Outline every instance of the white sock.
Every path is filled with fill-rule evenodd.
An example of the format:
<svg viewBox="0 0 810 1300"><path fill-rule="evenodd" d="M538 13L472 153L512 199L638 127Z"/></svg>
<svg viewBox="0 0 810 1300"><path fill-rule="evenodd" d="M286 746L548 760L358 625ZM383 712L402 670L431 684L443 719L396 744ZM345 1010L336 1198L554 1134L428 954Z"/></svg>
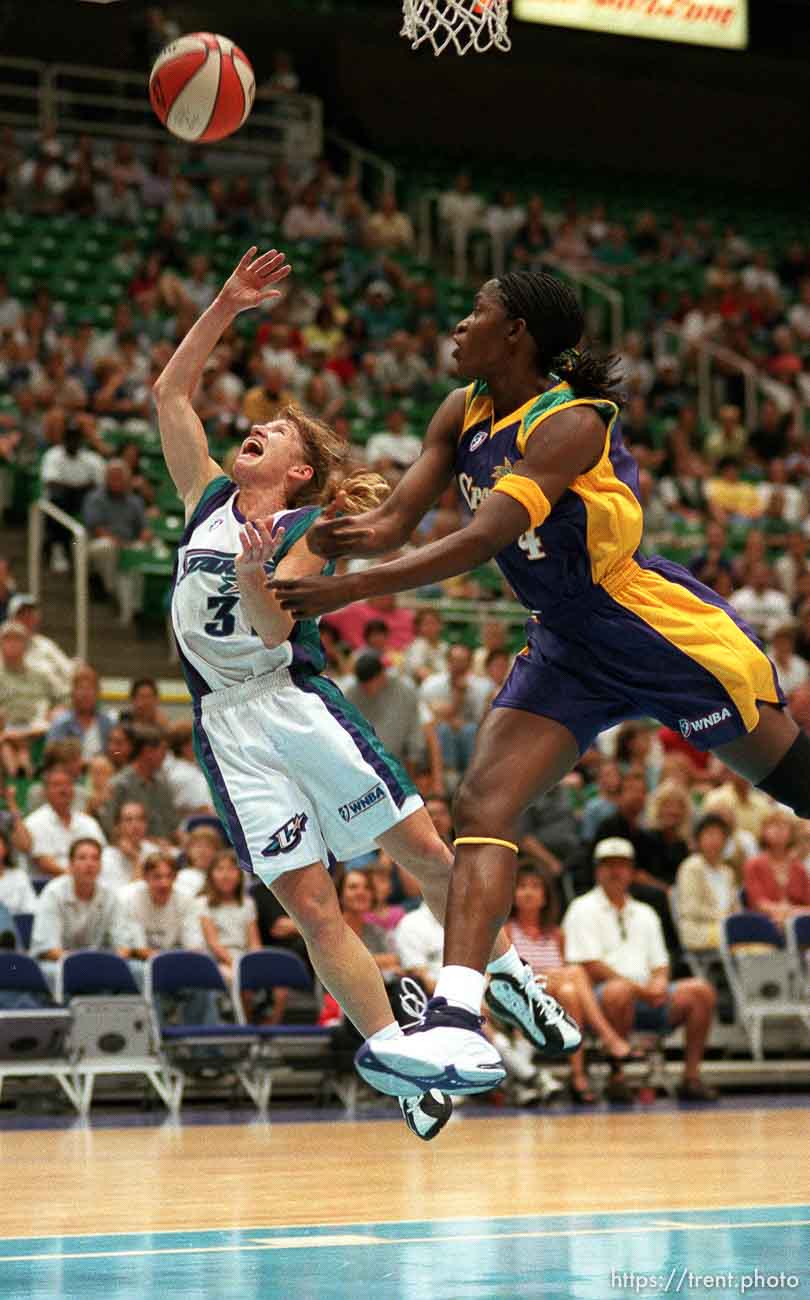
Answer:
<svg viewBox="0 0 810 1300"><path fill-rule="evenodd" d="M459 1006L479 1016L485 981L484 974L472 968L456 965L442 967L433 997L444 997L449 1004Z"/></svg>
<svg viewBox="0 0 810 1300"><path fill-rule="evenodd" d="M524 965L515 948L512 944L505 954L489 963L487 967L487 974L504 974L509 975L519 980L523 977Z"/></svg>
<svg viewBox="0 0 810 1300"><path fill-rule="evenodd" d="M395 1021L393 1021L374 1033L367 1041L371 1043L378 1043L398 1037L402 1034L402 1027Z"/></svg>

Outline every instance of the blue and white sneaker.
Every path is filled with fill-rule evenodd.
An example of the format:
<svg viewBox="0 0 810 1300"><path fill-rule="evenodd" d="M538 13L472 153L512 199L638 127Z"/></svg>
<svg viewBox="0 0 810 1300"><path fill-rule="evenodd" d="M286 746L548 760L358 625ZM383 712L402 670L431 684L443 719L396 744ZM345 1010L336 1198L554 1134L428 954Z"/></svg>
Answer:
<svg viewBox="0 0 810 1300"><path fill-rule="evenodd" d="M408 1128L421 1140L429 1141L436 1137L447 1123L453 1112L453 1104L451 1099L437 1089L433 1089L419 1097L399 1097L399 1106Z"/></svg>
<svg viewBox="0 0 810 1300"><path fill-rule="evenodd" d="M499 1054L482 1033L482 1018L441 998L434 997L427 1002L423 1019L404 1031L402 1035L371 1046L367 1041L355 1055L355 1066L363 1079L381 1092L400 1097L415 1097L435 1089L450 1093L465 1094L489 1091L505 1079L506 1071Z"/></svg>
<svg viewBox="0 0 810 1300"><path fill-rule="evenodd" d="M533 974L529 965L523 962L523 974L520 981L507 974L492 974L485 995L486 1005L499 1020L520 1029L542 1056L555 1057L575 1051L582 1044L582 1034L578 1025L546 990L544 977Z"/></svg>

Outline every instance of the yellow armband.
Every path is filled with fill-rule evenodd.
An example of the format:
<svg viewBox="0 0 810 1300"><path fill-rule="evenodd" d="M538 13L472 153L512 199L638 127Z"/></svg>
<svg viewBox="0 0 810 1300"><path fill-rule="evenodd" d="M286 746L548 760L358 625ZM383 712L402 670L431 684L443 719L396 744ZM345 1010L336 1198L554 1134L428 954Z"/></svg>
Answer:
<svg viewBox="0 0 810 1300"><path fill-rule="evenodd" d="M498 480L493 491L506 493L523 505L529 515L531 529L536 528L545 521L551 510L551 505L539 485L528 477L513 473L508 473Z"/></svg>

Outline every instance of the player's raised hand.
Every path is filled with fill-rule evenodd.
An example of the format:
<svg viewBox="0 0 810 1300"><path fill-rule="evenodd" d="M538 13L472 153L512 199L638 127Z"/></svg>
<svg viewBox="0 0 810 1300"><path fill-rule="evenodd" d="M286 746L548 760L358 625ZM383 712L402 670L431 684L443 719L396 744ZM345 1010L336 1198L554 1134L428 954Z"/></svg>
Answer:
<svg viewBox="0 0 810 1300"><path fill-rule="evenodd" d="M251 246L244 255L220 291L219 298L237 313L263 304L270 305L281 297L281 292L276 286L289 275L292 269L286 260L286 255L273 248L260 255L256 246Z"/></svg>
<svg viewBox="0 0 810 1300"><path fill-rule="evenodd" d="M325 508L316 522L307 532L307 544L310 550L323 557L329 559L350 555L375 555L389 548L384 537L384 525L378 521L376 509L355 515L345 515L346 501L343 491L339 491L333 501Z"/></svg>
<svg viewBox="0 0 810 1300"><path fill-rule="evenodd" d="M239 534L242 550L235 560L237 578L261 582L265 586L267 579L266 566L274 557L284 539L284 529L280 528L273 536L271 529L272 519L247 521Z"/></svg>

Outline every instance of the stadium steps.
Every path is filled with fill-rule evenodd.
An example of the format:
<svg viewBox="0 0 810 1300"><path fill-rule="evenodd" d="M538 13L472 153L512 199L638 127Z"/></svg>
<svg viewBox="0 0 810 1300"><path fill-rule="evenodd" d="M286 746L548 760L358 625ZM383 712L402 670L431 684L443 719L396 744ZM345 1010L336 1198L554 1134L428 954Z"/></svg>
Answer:
<svg viewBox="0 0 810 1300"><path fill-rule="evenodd" d="M177 664L170 664L165 626L159 622L124 628L117 621L114 607L91 601L90 611L89 659L102 676L131 677L135 676L180 677ZM69 654L75 653L75 601L72 574L54 574L44 569L41 597L43 614L42 631L56 641ZM27 533L25 528L3 525L0 531L0 553L8 558L19 590L26 591L28 579Z"/></svg>

